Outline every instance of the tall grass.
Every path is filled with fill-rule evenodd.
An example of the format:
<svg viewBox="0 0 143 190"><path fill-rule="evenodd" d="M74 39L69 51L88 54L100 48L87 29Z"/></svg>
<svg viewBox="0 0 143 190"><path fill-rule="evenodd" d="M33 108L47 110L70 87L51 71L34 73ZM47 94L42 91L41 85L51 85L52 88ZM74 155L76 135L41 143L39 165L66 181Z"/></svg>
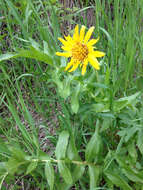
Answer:
<svg viewBox="0 0 143 190"><path fill-rule="evenodd" d="M143 167L142 163L143 145L142 135L143 131L142 125L143 121L142 117L143 109L142 95L143 69L143 35L142 31L143 5L143 0L131 0L121 1L117 0L67 1L56 1L27 0L23 1L11 0L0 0L0 25L1 29L0 36L0 128L0 189L53 189L91 189L120 189L127 190L135 189L139 190L143 188ZM61 48L57 38L66 34L73 34L73 29L75 24L84 25L88 28L91 24L95 26L94 38L101 37L97 47L107 53L105 57L101 62L101 69L98 73L89 68L84 78L77 74L73 75L63 72L67 60L56 57L55 52Z"/></svg>

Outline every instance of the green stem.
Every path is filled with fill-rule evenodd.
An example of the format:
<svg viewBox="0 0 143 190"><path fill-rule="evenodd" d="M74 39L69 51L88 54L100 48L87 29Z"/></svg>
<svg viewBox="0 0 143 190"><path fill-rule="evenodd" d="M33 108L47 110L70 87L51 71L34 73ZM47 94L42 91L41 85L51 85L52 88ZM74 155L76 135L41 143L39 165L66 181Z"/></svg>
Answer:
<svg viewBox="0 0 143 190"><path fill-rule="evenodd" d="M35 162L52 162L57 163L62 162L74 164L79 165L97 165L95 163L91 163L86 161L77 161L71 160L73 161L65 160L59 160L53 159L45 160L33 159L30 161Z"/></svg>

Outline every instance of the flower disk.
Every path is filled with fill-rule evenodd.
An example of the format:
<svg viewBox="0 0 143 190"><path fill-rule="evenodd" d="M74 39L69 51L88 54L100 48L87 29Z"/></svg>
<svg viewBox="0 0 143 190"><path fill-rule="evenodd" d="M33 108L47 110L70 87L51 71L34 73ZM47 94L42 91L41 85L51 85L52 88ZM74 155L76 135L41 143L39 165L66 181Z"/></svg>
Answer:
<svg viewBox="0 0 143 190"><path fill-rule="evenodd" d="M103 57L105 54L105 53L98 51L94 51L94 46L92 45L96 44L99 39L93 39L89 40L93 32L94 28L94 27L89 28L85 36L85 26L82 26L80 32L79 31L78 25L75 26L73 37L69 36L65 36L65 39L59 38L58 38L61 42L63 45L61 48L65 51L63 52L56 52L56 55L61 56L68 57L66 58L71 58L65 69L66 72L67 70L70 72L71 72L77 69L79 65L82 67L82 75L84 75L86 71L86 68L88 64L88 62L97 70L99 70L100 69L98 60L95 58L99 57Z"/></svg>
<svg viewBox="0 0 143 190"><path fill-rule="evenodd" d="M72 55L73 59L77 60L78 61L83 62L85 58L86 59L88 55L88 49L86 45L79 42L78 42L73 46L72 51Z"/></svg>

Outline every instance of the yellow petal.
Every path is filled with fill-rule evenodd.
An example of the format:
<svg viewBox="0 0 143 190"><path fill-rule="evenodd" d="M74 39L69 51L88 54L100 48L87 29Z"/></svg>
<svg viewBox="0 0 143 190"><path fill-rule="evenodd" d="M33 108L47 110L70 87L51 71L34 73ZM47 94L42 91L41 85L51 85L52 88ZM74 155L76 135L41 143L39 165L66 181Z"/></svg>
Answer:
<svg viewBox="0 0 143 190"><path fill-rule="evenodd" d="M70 72L75 71L80 63L78 62L77 62L73 64L73 67L68 71Z"/></svg>
<svg viewBox="0 0 143 190"><path fill-rule="evenodd" d="M103 52L97 51L93 51L92 55L94 55L96 57L101 57L105 56L105 53Z"/></svg>
<svg viewBox="0 0 143 190"><path fill-rule="evenodd" d="M91 65L97 70L101 69L100 68L99 63L97 59L91 56L88 58Z"/></svg>
<svg viewBox="0 0 143 190"><path fill-rule="evenodd" d="M84 75L85 74L88 62L88 59L86 59L83 64L82 69L82 75Z"/></svg>
<svg viewBox="0 0 143 190"><path fill-rule="evenodd" d="M72 37L69 35L68 36L64 36L64 37L67 41L67 44L72 45L73 41Z"/></svg>
<svg viewBox="0 0 143 190"><path fill-rule="evenodd" d="M92 28L91 26L85 36L84 43L87 43L91 36L94 30L94 26L92 26Z"/></svg>
<svg viewBox="0 0 143 190"><path fill-rule="evenodd" d="M74 31L73 38L74 40L78 40L79 38L79 28L77 24Z"/></svg>
<svg viewBox="0 0 143 190"><path fill-rule="evenodd" d="M99 41L99 37L96 39L91 39L87 44L87 46L93 46L95 44Z"/></svg>
<svg viewBox="0 0 143 190"><path fill-rule="evenodd" d="M60 47L65 51L70 51L72 48L72 46L67 46L69 45L65 46Z"/></svg>
<svg viewBox="0 0 143 190"><path fill-rule="evenodd" d="M84 38L85 30L85 26L82 26L80 32L79 41L82 42Z"/></svg>
<svg viewBox="0 0 143 190"><path fill-rule="evenodd" d="M74 62L71 58L71 60L67 65L65 69L66 72L73 64Z"/></svg>
<svg viewBox="0 0 143 190"><path fill-rule="evenodd" d="M59 37L58 40L64 45L68 44L66 43L68 42L63 39Z"/></svg>
<svg viewBox="0 0 143 190"><path fill-rule="evenodd" d="M71 57L71 52L56 52L57 57L58 56Z"/></svg>
<svg viewBox="0 0 143 190"><path fill-rule="evenodd" d="M64 36L64 38L67 40L71 40L72 41L73 40L71 36L69 35L68 36Z"/></svg>

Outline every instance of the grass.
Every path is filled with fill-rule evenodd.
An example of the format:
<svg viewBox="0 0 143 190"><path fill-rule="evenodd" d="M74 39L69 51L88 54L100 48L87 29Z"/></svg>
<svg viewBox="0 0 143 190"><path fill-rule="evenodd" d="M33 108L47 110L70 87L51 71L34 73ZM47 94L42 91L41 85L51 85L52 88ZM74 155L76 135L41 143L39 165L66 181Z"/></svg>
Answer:
<svg viewBox="0 0 143 190"><path fill-rule="evenodd" d="M143 35L142 31L143 5L143 0L128 0L124 1L114 0L107 1L101 0L56 1L26 0L20 2L17 0L0 0L0 9L0 80L0 189L5 190L30 189L40 190L65 189L91 189L108 189L139 190L143 189L143 165L142 161L143 149L143 142L142 138L143 130L142 126L143 122L142 116L143 110L142 92L143 70ZM55 55L55 51L60 51L60 44L57 39L57 37L73 33L73 29L76 24L84 25L88 28L93 25L95 29L93 36L94 38L101 37L96 47L100 50L106 52L106 56L100 61L102 67L98 72L89 67L86 74L83 78L78 71L72 74L63 72L67 61L65 58L61 59Z"/></svg>

